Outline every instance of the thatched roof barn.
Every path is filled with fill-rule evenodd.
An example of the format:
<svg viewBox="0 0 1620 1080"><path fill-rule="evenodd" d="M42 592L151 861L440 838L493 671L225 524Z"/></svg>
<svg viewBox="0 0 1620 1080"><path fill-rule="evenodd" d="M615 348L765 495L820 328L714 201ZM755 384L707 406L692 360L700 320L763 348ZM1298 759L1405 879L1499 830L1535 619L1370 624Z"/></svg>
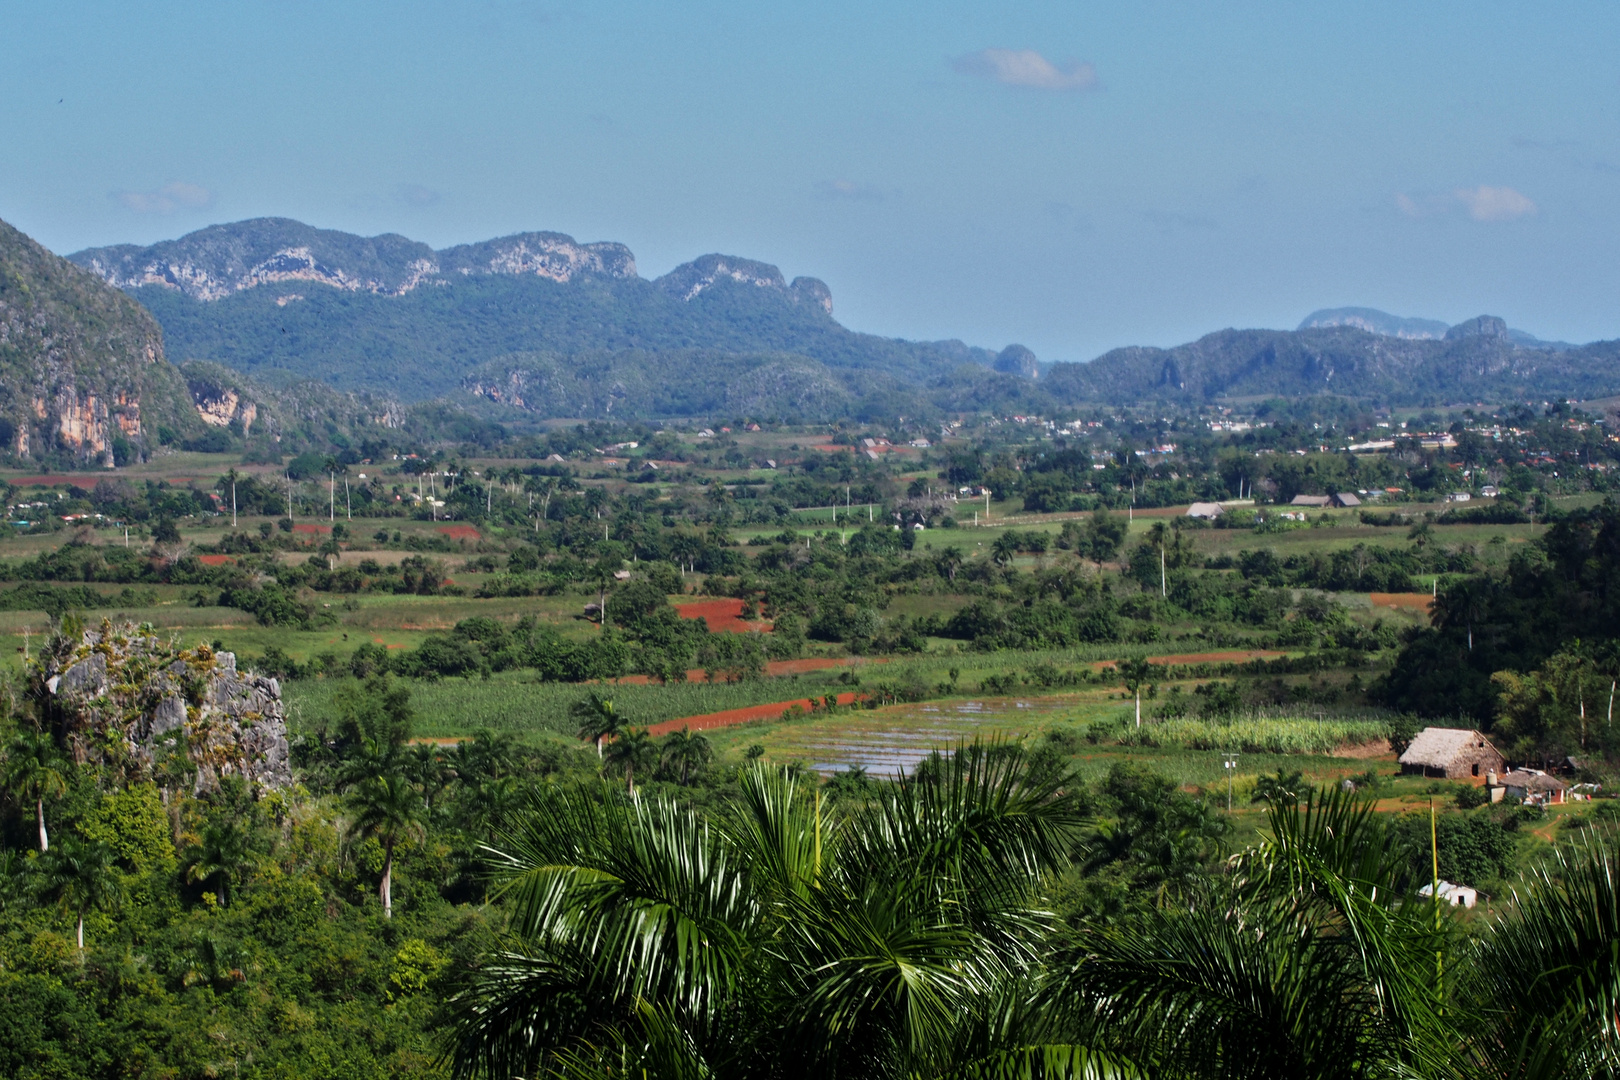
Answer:
<svg viewBox="0 0 1620 1080"><path fill-rule="evenodd" d="M1417 735L1399 759L1403 773L1418 774L1429 777L1455 779L1483 777L1492 772L1502 772L1504 765L1503 756L1477 730L1427 727Z"/></svg>

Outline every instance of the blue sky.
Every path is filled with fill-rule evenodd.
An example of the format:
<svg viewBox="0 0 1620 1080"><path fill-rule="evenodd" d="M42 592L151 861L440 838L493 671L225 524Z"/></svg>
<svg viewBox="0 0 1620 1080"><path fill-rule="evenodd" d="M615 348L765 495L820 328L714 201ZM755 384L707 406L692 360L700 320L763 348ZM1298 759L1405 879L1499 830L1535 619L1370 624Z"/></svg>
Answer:
<svg viewBox="0 0 1620 1080"><path fill-rule="evenodd" d="M1610 3L1225 3L879 4L407 2L0 3L0 215L55 250L169 238L209 223L274 214L361 233L397 232L441 246L537 228L629 244L647 277L711 250L752 257L828 281L845 325L888 335L1030 345L1043 359L1088 359L1117 344L1173 344L1225 326L1290 327L1315 307L1361 305L1451 321L1489 312L1546 338L1620 338L1620 7Z"/></svg>

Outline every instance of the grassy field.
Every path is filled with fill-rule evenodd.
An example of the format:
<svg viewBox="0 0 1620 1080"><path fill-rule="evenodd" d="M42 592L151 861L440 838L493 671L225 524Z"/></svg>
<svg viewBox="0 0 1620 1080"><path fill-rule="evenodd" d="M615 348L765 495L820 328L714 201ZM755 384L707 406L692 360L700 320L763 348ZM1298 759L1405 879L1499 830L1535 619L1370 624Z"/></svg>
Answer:
<svg viewBox="0 0 1620 1080"><path fill-rule="evenodd" d="M409 683L418 736L448 738L472 734L481 729L514 733L526 739L572 737L578 726L568 713L572 705L595 691L611 698L627 725L644 726L672 719L830 692L837 686L835 673L818 672L742 683L647 685L625 684L588 685L538 682L533 672L505 672L486 679L413 680ZM330 698L344 683L340 680L305 680L288 683L284 691L293 730L308 730L333 713Z"/></svg>

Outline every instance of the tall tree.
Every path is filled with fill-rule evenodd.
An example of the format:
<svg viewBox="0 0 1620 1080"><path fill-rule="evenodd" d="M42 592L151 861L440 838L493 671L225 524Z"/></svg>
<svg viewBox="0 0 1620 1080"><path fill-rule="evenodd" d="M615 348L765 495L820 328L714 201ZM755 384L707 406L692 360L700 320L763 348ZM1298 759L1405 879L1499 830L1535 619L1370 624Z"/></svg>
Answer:
<svg viewBox="0 0 1620 1080"><path fill-rule="evenodd" d="M50 735L41 731L25 731L17 734L8 746L4 763L3 786L14 796L35 805L40 852L49 851L49 842L44 810L44 801L66 794L66 764Z"/></svg>
<svg viewBox="0 0 1620 1080"><path fill-rule="evenodd" d="M223 906L228 904L231 883L247 860L252 851L252 832L248 822L235 814L221 811L203 825L197 843L187 849L182 862L187 880L194 882L217 882L219 902Z"/></svg>
<svg viewBox="0 0 1620 1080"><path fill-rule="evenodd" d="M679 770L679 778L682 785L687 784L691 773L704 767L714 757L712 748L704 735L692 733L689 728L683 727L681 731L670 734L665 740L661 753L664 761Z"/></svg>
<svg viewBox="0 0 1620 1080"><path fill-rule="evenodd" d="M1135 726L1141 728L1141 689L1151 676L1153 667L1146 658L1135 658L1116 661L1116 668L1126 691L1135 695Z"/></svg>
<svg viewBox="0 0 1620 1080"><path fill-rule="evenodd" d="M627 728L608 746L605 758L606 767L624 774L628 791L633 795L635 790L635 775L638 769L645 773L655 767L659 758L659 751L646 728Z"/></svg>
<svg viewBox="0 0 1620 1080"><path fill-rule="evenodd" d="M615 707L614 700L593 690L587 697L576 702L570 708L570 713L578 722L578 738L594 741L600 761L604 756L604 742L619 735L623 729L623 722Z"/></svg>
<svg viewBox="0 0 1620 1080"><path fill-rule="evenodd" d="M58 904L62 910L73 913L76 919L76 941L81 954L84 949L84 923L86 912L118 903L122 894L112 850L104 843L71 837L56 848L40 855L34 870L41 896Z"/></svg>
<svg viewBox="0 0 1620 1080"><path fill-rule="evenodd" d="M350 828L351 834L358 837L376 837L383 849L384 863L378 894L388 919L392 913L392 872L396 846L404 840L422 835L426 807L421 795L401 771L391 771L362 780L349 794L349 806L354 816Z"/></svg>

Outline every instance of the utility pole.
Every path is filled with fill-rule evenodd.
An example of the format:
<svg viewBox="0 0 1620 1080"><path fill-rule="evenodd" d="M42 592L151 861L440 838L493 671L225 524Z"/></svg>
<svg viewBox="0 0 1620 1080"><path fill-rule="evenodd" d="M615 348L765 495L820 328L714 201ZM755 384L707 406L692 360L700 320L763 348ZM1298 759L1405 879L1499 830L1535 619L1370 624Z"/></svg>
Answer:
<svg viewBox="0 0 1620 1080"><path fill-rule="evenodd" d="M1167 598L1165 554L1164 546L1161 541L1161 599Z"/></svg>
<svg viewBox="0 0 1620 1080"><path fill-rule="evenodd" d="M1223 756L1223 768L1228 774L1228 812L1232 812L1233 792L1233 778L1237 764L1238 753L1231 752Z"/></svg>
<svg viewBox="0 0 1620 1080"><path fill-rule="evenodd" d="M347 519L352 522L352 502L348 479L345 472L346 513Z"/></svg>
<svg viewBox="0 0 1620 1080"><path fill-rule="evenodd" d="M292 482L289 473L286 478L287 480L287 486L288 518L290 522L293 518Z"/></svg>

